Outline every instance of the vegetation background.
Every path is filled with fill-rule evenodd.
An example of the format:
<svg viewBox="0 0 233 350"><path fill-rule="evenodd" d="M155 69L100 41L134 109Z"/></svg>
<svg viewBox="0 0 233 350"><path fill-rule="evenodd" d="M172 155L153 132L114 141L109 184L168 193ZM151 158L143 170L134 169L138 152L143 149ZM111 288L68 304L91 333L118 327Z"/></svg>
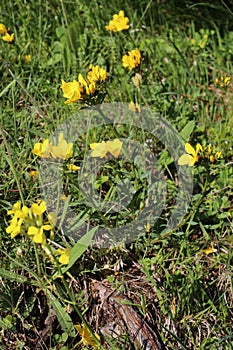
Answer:
<svg viewBox="0 0 233 350"><path fill-rule="evenodd" d="M48 1L0 0L0 21L16 36L13 43L0 40L0 132L1 136L0 173L0 349L88 349L73 326L81 322L80 312L95 332L100 333L103 349L141 349L126 324L124 332L116 337L104 335L97 323L99 310L91 288L93 279L129 297L132 309L158 333L165 349L215 349L233 350L232 320L233 316L233 251L232 212L233 190L232 144L233 114L233 2L221 0L208 2L186 1L120 0L84 1L52 0ZM92 62L108 70L109 79L99 98L105 102L133 102L149 106L153 111L161 113L190 144L214 145L222 154L218 162L209 165L209 174L200 164L194 167L194 191L189 213L183 225L166 236L160 237L164 217L153 227L146 227L138 241L128 245L106 250L89 247L78 251L72 268L65 272L49 263L36 245L26 237L18 236L12 240L6 230L9 219L7 212L16 201L23 199L29 205L40 198L40 181L31 175L31 170L37 170L37 161L31 152L34 144L50 135L59 124L78 110L78 104L66 105L60 88L62 79L69 81L76 79L79 72L84 74ZM170 195L174 194L174 166L169 154L154 140L151 146L165 170ZM130 30L119 33L109 33L105 28L112 16L122 9L130 22ZM137 47L144 57L138 70L130 72L121 66L122 55ZM135 86L135 71L140 79L140 87ZM163 214L167 217L170 205L169 200ZM94 136L101 142L101 129ZM58 243L65 238L57 231ZM109 322L107 312L101 315ZM229 83L224 83L226 78L230 78Z"/></svg>

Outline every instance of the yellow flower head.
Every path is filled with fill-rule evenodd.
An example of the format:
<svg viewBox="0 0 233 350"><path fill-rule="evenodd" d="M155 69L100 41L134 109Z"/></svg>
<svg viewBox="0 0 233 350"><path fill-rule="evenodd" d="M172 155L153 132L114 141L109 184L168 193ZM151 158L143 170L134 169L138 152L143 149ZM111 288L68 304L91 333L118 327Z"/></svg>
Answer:
<svg viewBox="0 0 233 350"><path fill-rule="evenodd" d="M199 154L201 150L202 152L202 147L199 143L196 145L196 149L195 149L188 143L185 144L185 149L187 153L187 154L182 155L178 160L178 164L181 165L187 165L192 166L196 163L197 163L199 159Z"/></svg>
<svg viewBox="0 0 233 350"><path fill-rule="evenodd" d="M38 176L38 171L37 170L33 170L31 169L29 173L32 178L37 178Z"/></svg>
<svg viewBox="0 0 233 350"><path fill-rule="evenodd" d="M28 54L24 56L25 62L29 64L31 61L31 56L32 55Z"/></svg>
<svg viewBox="0 0 233 350"><path fill-rule="evenodd" d="M14 41L14 33L11 34L7 33L3 36L2 35L2 40L3 40L10 43Z"/></svg>
<svg viewBox="0 0 233 350"><path fill-rule="evenodd" d="M27 236L32 236L32 240L36 243L43 245L47 244L46 243L46 237L43 231L45 231L44 230L43 226L39 227L39 228L34 226L30 226L27 233L29 235Z"/></svg>
<svg viewBox="0 0 233 350"><path fill-rule="evenodd" d="M131 72L131 70L139 65L141 60L141 55L140 51L136 48L137 49L128 52L128 54L123 56L122 61L122 65L124 68L128 68Z"/></svg>
<svg viewBox="0 0 233 350"><path fill-rule="evenodd" d="M66 249L62 249L60 248L55 251L56 256L57 255L60 255L59 260L60 264L65 265L67 265L69 263L70 255L70 249L68 246Z"/></svg>
<svg viewBox="0 0 233 350"><path fill-rule="evenodd" d="M8 216L9 215L13 214L15 216L13 217L24 219L28 216L29 209L25 206L24 205L21 210L21 206L21 202L19 201L14 204L12 209L7 212Z"/></svg>
<svg viewBox="0 0 233 350"><path fill-rule="evenodd" d="M11 239L15 238L17 235L21 233L21 226L23 222L23 219L21 218L16 217L18 216L14 216L12 220L10 220L10 225L6 228L6 232L10 234L11 234Z"/></svg>
<svg viewBox="0 0 233 350"><path fill-rule="evenodd" d="M85 88L87 95L93 94L95 91L95 87L96 89L95 83L94 81L89 84L88 83L84 78L82 75L83 74L79 74L78 79L79 83Z"/></svg>
<svg viewBox="0 0 233 350"><path fill-rule="evenodd" d="M97 348L99 347L90 331L89 330L84 323L80 325L76 325L74 326L79 333L82 338L82 342L86 345L89 345L95 348ZM96 338L99 340L100 340L100 338L98 334L96 333L94 333Z"/></svg>
<svg viewBox="0 0 233 350"><path fill-rule="evenodd" d="M208 248L201 250L201 252L207 255L217 252L217 249L211 247L209 248Z"/></svg>
<svg viewBox="0 0 233 350"><path fill-rule="evenodd" d="M68 142L64 139L64 135L62 132L59 136L58 145L56 146L52 146L51 148L51 152L52 156L56 159L57 158L65 160L72 156L73 152L73 143L66 143Z"/></svg>
<svg viewBox="0 0 233 350"><path fill-rule="evenodd" d="M214 82L215 82L215 84L222 88L227 86L229 85L231 81L231 77L226 76L225 79L222 75L219 80L217 77Z"/></svg>
<svg viewBox="0 0 233 350"><path fill-rule="evenodd" d="M105 29L109 31L115 32L119 31L126 30L129 28L129 18L124 16L124 11L120 10L122 11L119 11L119 14L114 14L112 20L110 20L109 25L105 26Z"/></svg>
<svg viewBox="0 0 233 350"><path fill-rule="evenodd" d="M42 158L48 158L50 157L52 144L50 143L49 139L46 139L42 142L44 143L36 143L33 148L32 153Z"/></svg>
<svg viewBox="0 0 233 350"><path fill-rule="evenodd" d="M39 203L34 203L32 204L30 209L33 214L41 216L46 210L47 209L46 206L46 202L42 200L41 200L39 201L37 202Z"/></svg>
<svg viewBox="0 0 233 350"><path fill-rule="evenodd" d="M0 23L0 34L6 34L7 32L7 30L4 24Z"/></svg>
<svg viewBox="0 0 233 350"><path fill-rule="evenodd" d="M82 99L81 93L83 92L83 88L79 82L75 80L72 81L74 82L70 82L66 83L62 78L62 83L61 88L63 92L63 96L68 99L65 103L68 104L72 103L77 102Z"/></svg>
<svg viewBox="0 0 233 350"><path fill-rule="evenodd" d="M92 157L98 157L102 158L106 157L106 156L108 152L114 156L114 157L118 157L120 155L122 146L123 143L118 139L114 139L113 141L106 141L108 142L103 141L100 143L94 143L90 144L90 147L92 151L91 154Z"/></svg>
<svg viewBox="0 0 233 350"><path fill-rule="evenodd" d="M74 164L69 164L68 167L69 170L77 172L75 171L77 171L81 168L79 167Z"/></svg>
<svg viewBox="0 0 233 350"><path fill-rule="evenodd" d="M140 114L141 109L139 104L138 103L134 103L132 100L129 104L129 109L134 112L139 112Z"/></svg>
<svg viewBox="0 0 233 350"><path fill-rule="evenodd" d="M105 81L107 78L107 74L106 70L97 65L95 66L94 66L91 64L90 63L89 69L88 76L87 74L87 79L88 79L90 83L98 81Z"/></svg>

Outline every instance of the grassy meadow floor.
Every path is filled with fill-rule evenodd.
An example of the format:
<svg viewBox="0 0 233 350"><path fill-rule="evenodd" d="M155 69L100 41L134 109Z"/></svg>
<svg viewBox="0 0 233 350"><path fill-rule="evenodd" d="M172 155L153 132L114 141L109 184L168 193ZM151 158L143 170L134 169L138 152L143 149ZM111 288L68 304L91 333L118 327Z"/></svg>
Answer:
<svg viewBox="0 0 233 350"><path fill-rule="evenodd" d="M152 349L139 341L139 335L148 340L146 332L159 335L161 349L212 350L233 350L233 159L233 50L232 1L214 1L210 6L192 1L96 1L72 0L32 1L10 0L7 4L0 0L0 21L10 34L14 32L14 41L10 43L0 38L0 248L0 349L13 350L45 349L62 350L99 348L104 349ZM86 232L85 240L80 242L66 236L65 231L53 226L51 217L38 206L32 216L41 222L33 224L40 228L45 219L47 244L36 243L28 233L21 231L13 239L6 230L12 217L8 211L19 201L28 208L35 207L42 196L39 169L39 157L32 153L35 144L48 138L58 126L83 108L103 103L122 102L128 105L130 101L159 114L195 148L199 142L205 151L204 162L200 157L192 167L193 175L192 199L187 212L179 226L161 236L172 209L178 183L176 166L167 149L148 132L142 133L123 124L108 128L96 128L76 141L73 156L65 160L64 173L64 191L72 206L76 208L80 223L89 218L94 228L108 218L97 210L89 211L77 186L77 172L69 170L69 161L78 166L85 153L85 145L123 137L146 144L162 169L167 188L166 199L160 216L154 225L145 225L135 241L110 248L97 248L88 243L92 234L91 230ZM133 185L138 195L127 210L127 216L121 215L112 218L117 226L136 218L146 200L144 174L129 162L113 159L100 169L95 186L102 198L114 199L114 183L122 176ZM61 83L77 80L80 72L85 78L90 63L106 69L108 77L93 94L76 103L65 104ZM118 14L121 9L129 19L129 28L118 32L111 32L105 29L114 14ZM141 52L140 64L131 70L122 66L122 57L136 48ZM54 248L71 248L69 265L62 263ZM107 333L114 321L120 325L113 333ZM22 231L27 220L20 208ZM76 325L84 323L86 334L78 331ZM111 295L123 298L119 304ZM65 205L61 220L66 216ZM214 159L210 159L210 145ZM79 221L75 224L79 233ZM137 109L134 115L141 115Z"/></svg>

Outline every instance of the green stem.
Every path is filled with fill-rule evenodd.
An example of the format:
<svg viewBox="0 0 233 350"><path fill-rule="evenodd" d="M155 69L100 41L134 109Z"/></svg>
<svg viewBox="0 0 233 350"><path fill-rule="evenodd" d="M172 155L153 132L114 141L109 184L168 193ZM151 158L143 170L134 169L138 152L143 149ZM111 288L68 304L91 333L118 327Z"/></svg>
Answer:
<svg viewBox="0 0 233 350"><path fill-rule="evenodd" d="M5 148L7 152L7 155L5 154L3 149L1 148L3 155L9 165L16 182L17 186L20 196L22 204L24 205L24 201L23 190L21 186L20 182L15 169L11 155L11 151L5 136L5 134L1 127L0 128L0 133L3 139L3 141Z"/></svg>
<svg viewBox="0 0 233 350"><path fill-rule="evenodd" d="M100 349L105 349L101 344L99 340L95 335L95 334L92 329L87 322L84 317L82 313L77 306L76 303L75 299L72 293L71 292L66 280L65 281L64 275L62 272L61 267L55 256L53 255L56 266L58 270L59 275L61 278L63 285L70 300L78 316L87 328L91 334L93 338L98 345ZM49 245L48 247L50 250L51 254L53 254L53 252Z"/></svg>
<svg viewBox="0 0 233 350"><path fill-rule="evenodd" d="M75 50L71 36L71 34L69 28L67 16L63 0L60 0L61 2L62 9L65 21L65 22L67 29L68 36L71 47L73 52L75 56L76 59L76 54Z"/></svg>

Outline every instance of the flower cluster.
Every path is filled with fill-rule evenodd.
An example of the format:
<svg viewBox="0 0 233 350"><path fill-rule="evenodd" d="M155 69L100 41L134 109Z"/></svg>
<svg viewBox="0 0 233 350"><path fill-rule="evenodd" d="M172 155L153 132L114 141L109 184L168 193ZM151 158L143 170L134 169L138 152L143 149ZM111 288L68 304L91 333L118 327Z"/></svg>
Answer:
<svg viewBox="0 0 233 350"><path fill-rule="evenodd" d="M58 145L52 145L54 144L48 140L50 139L46 139L41 143L39 142L35 144L32 153L40 157L41 158L49 158L53 157L55 159L60 159L65 160L71 157L73 153L73 143L69 143L65 140L64 135L65 134L61 133L58 140Z"/></svg>
<svg viewBox="0 0 233 350"><path fill-rule="evenodd" d="M220 79L216 78L214 82L215 82L216 85L222 88L228 86L230 84L231 80L231 78L227 76L224 78L222 75Z"/></svg>
<svg viewBox="0 0 233 350"><path fill-rule="evenodd" d="M87 74L87 79L85 80L81 73L78 76L78 81L76 80L66 83L62 78L62 83L61 88L63 92L63 96L68 100L64 103L68 104L76 102L82 100L85 95L88 96L94 94L97 89L98 91L98 84L102 83L103 82L107 79L107 74L106 70L97 65L95 66L91 65L89 66L89 70Z"/></svg>
<svg viewBox="0 0 233 350"><path fill-rule="evenodd" d="M141 55L140 51L136 48L137 49L128 52L128 54L123 56L122 61L122 65L124 68L128 68L131 72L131 70L139 65L141 60Z"/></svg>
<svg viewBox="0 0 233 350"><path fill-rule="evenodd" d="M110 20L109 25L105 26L105 29L109 31L115 32L119 31L126 30L129 28L129 21L128 17L125 17L124 13L125 12L121 10L120 12L119 10L119 14L114 14L112 20Z"/></svg>
<svg viewBox="0 0 233 350"><path fill-rule="evenodd" d="M193 166L197 163L202 161L209 162L213 163L219 159L221 155L221 152L219 151L216 152L212 145L210 144L209 143L208 147L204 147L200 144L199 143L197 144L195 149L188 143L185 144L185 149L187 153L181 156L178 160L178 164L181 165L186 165Z"/></svg>
<svg viewBox="0 0 233 350"><path fill-rule="evenodd" d="M108 152L109 153L115 157L117 157L120 155L122 147L122 143L119 139L115 139L112 141L106 141L108 142L103 141L100 143L91 143L90 145L91 151L92 149L91 156L94 157L98 157L103 158L107 157Z"/></svg>
<svg viewBox="0 0 233 350"><path fill-rule="evenodd" d="M4 24L0 23L0 34L3 34L2 39L3 40L7 42L12 43L14 40L14 33L10 34L9 34L7 29Z"/></svg>
<svg viewBox="0 0 233 350"><path fill-rule="evenodd" d="M6 229L6 232L10 235L12 239L20 234L25 236L31 239L35 243L39 244L43 247L47 245L47 233L51 241L54 237L54 229L56 221L56 216L54 212L49 213L47 216L47 220L45 220L46 202L41 200L36 203L33 203L30 207L23 205L22 207L21 202L16 202L11 210L8 210L7 215L14 215L9 221L9 225ZM59 262L62 264L68 264L69 260L69 248L60 248L54 251L54 255L60 255Z"/></svg>

